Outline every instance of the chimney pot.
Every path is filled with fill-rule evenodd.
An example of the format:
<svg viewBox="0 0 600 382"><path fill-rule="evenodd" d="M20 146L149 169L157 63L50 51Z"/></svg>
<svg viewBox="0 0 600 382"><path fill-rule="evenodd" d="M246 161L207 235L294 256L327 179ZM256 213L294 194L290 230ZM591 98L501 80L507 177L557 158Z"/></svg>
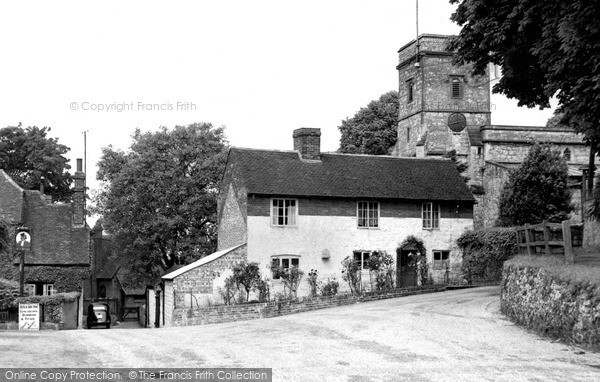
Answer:
<svg viewBox="0 0 600 382"><path fill-rule="evenodd" d="M320 137L321 133L320 129L316 128L300 128L293 131L294 150L298 151L303 159L316 160L320 160Z"/></svg>

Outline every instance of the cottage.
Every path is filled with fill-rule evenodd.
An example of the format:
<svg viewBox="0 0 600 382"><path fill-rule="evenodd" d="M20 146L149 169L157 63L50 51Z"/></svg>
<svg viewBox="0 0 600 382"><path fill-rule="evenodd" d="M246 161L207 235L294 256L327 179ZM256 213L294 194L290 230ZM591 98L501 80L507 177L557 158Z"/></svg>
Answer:
<svg viewBox="0 0 600 382"><path fill-rule="evenodd" d="M60 292L81 292L86 280L89 276L90 260L90 231L85 221L85 192L84 188L85 176L81 169L81 160L78 159L78 171L73 175L75 182L72 203L52 203L51 198L43 193L43 190L24 190L15 183L9 175L0 169L0 215L9 222L12 236L21 238L20 242L15 242L14 249L2 255L2 273L0 277L19 282L20 253L23 253L25 290L30 295L50 295Z"/></svg>
<svg viewBox="0 0 600 382"><path fill-rule="evenodd" d="M320 129L303 128L293 131L294 151L277 151L231 148L222 182L218 213L219 250L247 242L247 260L260 263L266 271L269 265L275 263L285 268L296 266L307 273L312 269L318 270L321 278L341 278L341 261L348 256L357 261L364 269L369 254L374 251L384 251L393 255L399 270L413 248L406 248L405 254L397 250L400 243L411 235L423 240L427 251L427 258L434 279L442 279L449 271L453 277L460 277L461 257L455 241L465 230L473 228L473 196L451 161L442 159L401 158L397 157L322 153L320 149ZM398 280L408 280L399 273Z"/></svg>
<svg viewBox="0 0 600 382"><path fill-rule="evenodd" d="M342 281L342 261L346 258L356 261L363 270L366 285L368 278L367 260L373 251L384 251L393 256L397 273L397 285L408 286L418 284L415 269L406 266L416 249L411 245L399 247L410 235L420 239L425 247L430 276L438 282L446 277L461 278L461 256L455 240L465 231L473 228L473 211L474 199L471 192L451 161L444 159L402 158L389 156L351 155L320 152L320 129L303 128L293 131L294 151L282 151L235 148L230 149L218 199L218 252L163 276L161 289L152 290L148 298L149 312L158 312L155 318L149 317L149 325L185 325L188 310L222 302L224 282L234 264L243 260L259 263L261 274L269 280L272 295L283 291L283 283L271 270L272 263L284 268L297 267L306 274L314 269L318 271L320 280L336 279L344 290L348 288ZM310 287L303 281L298 291L299 296L307 295Z"/></svg>
<svg viewBox="0 0 600 382"><path fill-rule="evenodd" d="M24 294L31 296L47 296L64 292L76 292L82 294L89 276L90 266L90 231L85 221L85 175L81 170L82 164L79 158L77 171L74 175L74 190L71 203L53 203L50 196L45 195L43 190L23 190L7 173L0 169L0 217L9 222L9 234L12 238L12 247L0 254L0 279L7 279L19 286L22 281ZM82 301L63 301L61 319L45 314L45 321L58 320L64 329L82 327Z"/></svg>

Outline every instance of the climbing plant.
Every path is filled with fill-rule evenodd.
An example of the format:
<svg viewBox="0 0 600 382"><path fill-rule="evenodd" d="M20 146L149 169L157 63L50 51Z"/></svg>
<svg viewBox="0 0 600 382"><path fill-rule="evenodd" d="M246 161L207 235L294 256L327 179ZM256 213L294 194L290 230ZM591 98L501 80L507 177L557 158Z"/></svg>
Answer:
<svg viewBox="0 0 600 382"><path fill-rule="evenodd" d="M417 268L419 280L422 285L426 285L431 283L429 275L429 267L426 256L427 252L426 248L422 239L418 238L413 235L409 235L404 241L400 243L397 249L397 254L400 255L401 251L406 248L415 248L416 252L416 255L411 257L408 266Z"/></svg>

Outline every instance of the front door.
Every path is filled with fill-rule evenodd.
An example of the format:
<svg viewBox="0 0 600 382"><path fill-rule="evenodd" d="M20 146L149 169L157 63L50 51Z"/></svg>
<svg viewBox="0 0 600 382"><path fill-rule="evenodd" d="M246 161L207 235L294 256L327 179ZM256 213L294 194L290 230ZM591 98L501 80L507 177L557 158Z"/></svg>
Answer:
<svg viewBox="0 0 600 382"><path fill-rule="evenodd" d="M417 270L415 262L411 262L412 255L415 251L405 250L400 250L400 253L397 254L396 265L397 263L397 287L404 287L417 286Z"/></svg>

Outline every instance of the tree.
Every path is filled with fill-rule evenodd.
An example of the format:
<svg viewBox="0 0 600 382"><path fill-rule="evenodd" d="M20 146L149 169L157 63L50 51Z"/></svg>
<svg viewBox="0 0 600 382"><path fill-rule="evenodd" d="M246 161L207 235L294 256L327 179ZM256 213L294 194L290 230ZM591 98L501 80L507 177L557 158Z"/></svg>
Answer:
<svg viewBox="0 0 600 382"><path fill-rule="evenodd" d="M130 268L150 276L157 275L174 264L184 264L214 251L216 236L216 203L219 183L226 159L226 143L223 128L213 128L211 124L197 123L187 126L177 126L171 130L163 127L158 132L147 132L135 131L132 144L127 152L106 147L98 164L97 179L103 182L103 188L94 198L96 206L91 210L103 216L107 229L113 236L124 256L128 259Z"/></svg>
<svg viewBox="0 0 600 382"><path fill-rule="evenodd" d="M498 207L499 211L497 225L502 226L514 226L527 224L536 224L546 220L553 222L560 222L568 219L573 207L571 203L571 194L568 184L568 169L564 158L561 153L546 146L536 144L530 150L522 165L510 173L509 178L501 192Z"/></svg>
<svg viewBox="0 0 600 382"><path fill-rule="evenodd" d="M573 127L575 131L584 135L586 142L591 146L590 171L593 178L594 153L599 149L600 125L600 93L597 88L600 81L600 28L596 22L600 17L600 8L596 2L581 0L566 1L556 0L539 1L531 0L450 0L453 4L459 4L451 19L463 28L460 33L451 43L448 48L457 52L456 63L473 63L475 74L483 74L489 62L502 66L503 75L492 91L518 100L521 106L548 108L550 98L557 97L562 115L561 124Z"/></svg>
<svg viewBox="0 0 600 382"><path fill-rule="evenodd" d="M51 129L47 127L39 128L35 126L24 128L20 125L16 127L7 127L0 129L0 168L4 169L18 185L25 189L39 189L42 182L42 176L44 179L45 193L52 196L54 201L69 201L72 191L70 187L73 179L68 171L70 169L69 160L64 156L70 149L66 146L58 143L58 139L47 136Z"/></svg>
<svg viewBox="0 0 600 382"><path fill-rule="evenodd" d="M352 118L348 118L342 121L342 125L338 127L341 133L340 146L339 152L346 153L353 153L379 155L386 155L394 145L397 139L398 113L399 104L397 91L391 91L380 96L378 100L371 101L367 106L360 109Z"/></svg>
<svg viewBox="0 0 600 382"><path fill-rule="evenodd" d="M257 262L249 262L251 263L241 262L243 263L236 264L233 268L233 272L232 277L238 287L241 285L243 286L246 292L246 301L249 301L249 294L252 289L256 288L261 281L261 278L259 266Z"/></svg>

